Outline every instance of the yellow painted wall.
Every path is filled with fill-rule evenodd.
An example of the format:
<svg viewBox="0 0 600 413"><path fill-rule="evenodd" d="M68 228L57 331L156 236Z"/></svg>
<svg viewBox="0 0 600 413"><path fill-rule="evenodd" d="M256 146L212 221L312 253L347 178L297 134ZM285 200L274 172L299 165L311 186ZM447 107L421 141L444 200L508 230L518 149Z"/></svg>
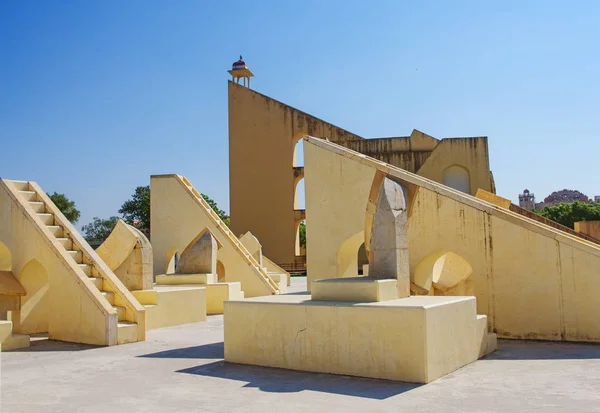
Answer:
<svg viewBox="0 0 600 413"><path fill-rule="evenodd" d="M328 138L335 141L362 139L358 136L240 85L228 81L229 101L229 167L231 228L236 235L251 231L258 238L263 246L263 253L277 263L293 263L295 258L294 180L293 159L294 148L297 140L304 134Z"/></svg>
<svg viewBox="0 0 600 413"><path fill-rule="evenodd" d="M252 259L253 263L244 258L242 245L226 226L218 219L211 219L209 214L211 210L203 207L183 181L184 178L176 175L160 175L151 177L151 235L153 251L154 274L162 274L166 272L169 262L176 250L181 254L191 241L195 239L206 227L222 246L218 251L217 258L225 267L225 282L241 282L242 288L247 297L269 295L276 292L276 286L263 269L259 267L257 262ZM225 236L224 231L228 231L231 237Z"/></svg>
<svg viewBox="0 0 600 413"><path fill-rule="evenodd" d="M438 250L452 251L466 260L473 268L472 281L477 301L478 313L487 315L490 325L501 337L583 341L600 341L600 301L592 297L600 295L600 248L596 245L468 195L321 140L308 138L305 144L307 217L312 223L307 229L309 287L313 279L347 276L346 269L334 264L347 234L364 230L367 199L375 171L380 170L409 188L409 254L411 275L419 262ZM332 173L336 169L345 171L344 175ZM326 204L320 197L328 195Z"/></svg>
<svg viewBox="0 0 600 413"><path fill-rule="evenodd" d="M600 241L600 221L584 221L580 222L575 222L574 226L576 232L584 234L594 238Z"/></svg>
<svg viewBox="0 0 600 413"><path fill-rule="evenodd" d="M311 301L309 295L285 295L226 302L224 317L224 346L225 360L230 362L299 370L424 383L430 382L477 359L482 355L495 349L488 347L485 320L476 316L474 297L415 297L375 303L357 303L322 301Z"/></svg>
<svg viewBox="0 0 600 413"><path fill-rule="evenodd" d="M207 312L207 296L205 286L195 286L191 287L179 286L157 286L151 290L140 290L132 292L135 297L146 306L146 327L148 330L152 329L172 326L205 321Z"/></svg>
<svg viewBox="0 0 600 413"><path fill-rule="evenodd" d="M14 332L38 330L47 324L47 331L51 339L66 341L101 345L116 344L117 336L117 314L100 295L83 273L77 273L70 264L72 260L45 227L37 226L28 218L17 200L13 198L7 186L13 184L3 179L0 183L0 242L10 250L12 258L12 271L16 278L20 279L23 269L34 260L41 265L48 275L48 287L44 295L44 307L48 309L47 317L29 312L22 317L17 311L11 315Z"/></svg>
<svg viewBox="0 0 600 413"><path fill-rule="evenodd" d="M444 169L453 165L461 165L469 170L472 195L479 188L494 192L489 167L486 138L436 139L415 129L409 137L366 139L240 85L228 82L229 120L229 163L231 227L236 235L250 231L261 241L264 254L280 265L304 262L296 256L296 238L298 219L294 211L294 201L296 184L303 174L293 169L294 148L297 141L304 134L328 139L442 183Z"/></svg>
<svg viewBox="0 0 600 413"><path fill-rule="evenodd" d="M144 234L131 225L126 224L123 220L119 220L109 236L95 251L99 256L129 290L144 290L152 288L153 282L152 248L150 243Z"/></svg>
<svg viewBox="0 0 600 413"><path fill-rule="evenodd" d="M439 183L443 183L444 171L448 168L454 165L460 166L464 168L469 172L470 180L470 194L474 196L479 188L493 193L492 180L490 172L487 137L480 137L478 138L454 138L442 139L436 148L416 173L421 176Z"/></svg>

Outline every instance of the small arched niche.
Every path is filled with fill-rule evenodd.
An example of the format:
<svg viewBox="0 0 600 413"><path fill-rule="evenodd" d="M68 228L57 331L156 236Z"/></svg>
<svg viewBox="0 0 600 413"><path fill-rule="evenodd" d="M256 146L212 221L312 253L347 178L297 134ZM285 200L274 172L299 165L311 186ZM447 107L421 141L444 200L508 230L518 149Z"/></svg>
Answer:
<svg viewBox="0 0 600 413"><path fill-rule="evenodd" d="M364 231L360 231L345 240L338 249L337 256L337 272L336 277L354 277L358 276L358 262L359 250L364 243Z"/></svg>
<svg viewBox="0 0 600 413"><path fill-rule="evenodd" d="M420 261L415 268L413 281L423 293L431 295L474 295L471 279L472 272L472 268L469 262L459 255L451 251L445 250L438 250L429 254Z"/></svg>
<svg viewBox="0 0 600 413"><path fill-rule="evenodd" d="M21 308L19 312L19 333L27 334L44 333L48 332L48 314L51 312L49 298L49 283L48 274L44 266L34 258L26 264L22 269L19 275L19 281L26 291L26 295L21 298Z"/></svg>
<svg viewBox="0 0 600 413"><path fill-rule="evenodd" d="M177 264L179 258L179 254L177 249L173 248L168 251L166 255L166 261L165 274L171 274L175 273Z"/></svg>
<svg viewBox="0 0 600 413"><path fill-rule="evenodd" d="M364 265L368 265L368 258L365 246L363 242L359 248L358 251L357 255L358 269L358 273L364 275L363 271Z"/></svg>
<svg viewBox="0 0 600 413"><path fill-rule="evenodd" d="M218 282L225 282L225 276L226 276L225 272L225 268L223 264L220 260L217 260L216 268L218 280Z"/></svg>
<svg viewBox="0 0 600 413"><path fill-rule="evenodd" d="M470 175L468 170L462 166L457 165L453 165L443 170L443 184L459 191L470 194L471 193L470 182Z"/></svg>

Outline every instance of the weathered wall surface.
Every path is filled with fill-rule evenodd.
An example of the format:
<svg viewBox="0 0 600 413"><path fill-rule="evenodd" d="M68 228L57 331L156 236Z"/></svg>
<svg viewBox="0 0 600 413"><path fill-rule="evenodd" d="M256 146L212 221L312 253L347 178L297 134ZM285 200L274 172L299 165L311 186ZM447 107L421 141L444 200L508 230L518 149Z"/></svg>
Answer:
<svg viewBox="0 0 600 413"><path fill-rule="evenodd" d="M486 137L479 138L454 138L442 139L435 149L420 168L415 172L421 176L427 178L439 183L444 182L444 171L448 168L455 165L465 168L469 172L470 182L470 194L474 196L479 188L494 193L489 164L488 146Z"/></svg>
<svg viewBox="0 0 600 413"><path fill-rule="evenodd" d="M444 180L444 170L455 164L467 169L470 175L470 193L474 195L478 188L494 192L489 165L486 138L445 139L441 141L414 129L410 137L366 139L242 86L229 81L229 163L231 228L237 235L249 231L260 239L265 254L278 264L285 265L296 262L296 240L297 226L303 215L294 212L295 185L302 178L302 172L293 169L295 144L304 134L327 139L380 160L440 182Z"/></svg>
<svg viewBox="0 0 600 413"><path fill-rule="evenodd" d="M305 144L306 173L307 216L312 224L307 229L309 287L313 279L348 276L347 268L333 265L343 248L344 234L358 233L365 228L365 214L370 187L376 170L409 187L409 257L411 276L420 261L441 249L453 252L466 260L473 269L472 280L477 300L478 313L487 315L491 327L500 337L584 341L600 341L600 301L595 298L600 294L600 248L596 245L470 196L324 141L310 138ZM328 194L327 203L319 202L318 194ZM342 176L354 176L351 186ZM344 175L330 173L336 169L345 171Z"/></svg>
<svg viewBox="0 0 600 413"><path fill-rule="evenodd" d="M596 240L600 240L600 221L583 221L581 222L575 222L574 226L577 233L584 235L588 237L592 237L594 241Z"/></svg>
<svg viewBox="0 0 600 413"><path fill-rule="evenodd" d="M358 136L284 104L240 85L228 81L229 99L229 167L231 228L236 235L250 231L259 239L263 247L263 253L277 263L294 263L296 242L294 204L294 177L293 162L294 148L297 140L305 134L326 138L334 141L363 139Z"/></svg>

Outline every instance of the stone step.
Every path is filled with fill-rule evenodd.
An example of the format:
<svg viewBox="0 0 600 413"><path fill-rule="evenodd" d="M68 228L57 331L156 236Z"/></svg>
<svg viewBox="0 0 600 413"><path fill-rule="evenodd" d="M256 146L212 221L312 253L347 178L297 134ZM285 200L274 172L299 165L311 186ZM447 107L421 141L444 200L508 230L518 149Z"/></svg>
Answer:
<svg viewBox="0 0 600 413"><path fill-rule="evenodd" d="M54 215L49 213L37 213L37 215L46 226L50 226L54 225Z"/></svg>
<svg viewBox="0 0 600 413"><path fill-rule="evenodd" d="M137 336L137 330L138 326L137 323L121 321L118 324L118 337L117 344L133 343L138 341Z"/></svg>
<svg viewBox="0 0 600 413"><path fill-rule="evenodd" d="M29 191L30 189L29 182L27 181L11 181L14 185L18 191Z"/></svg>
<svg viewBox="0 0 600 413"><path fill-rule="evenodd" d="M21 191L20 189L19 193L22 198L29 202L30 201L37 201L37 195L35 191Z"/></svg>
<svg viewBox="0 0 600 413"><path fill-rule="evenodd" d="M2 352L18 349L27 348L30 346L30 335L13 333L2 342Z"/></svg>
<svg viewBox="0 0 600 413"><path fill-rule="evenodd" d="M122 306L113 306L113 310L114 308L117 312L118 318L118 322L125 321L126 312L126 308Z"/></svg>
<svg viewBox="0 0 600 413"><path fill-rule="evenodd" d="M57 238L57 239L59 242L67 251L72 250L73 244L71 239L67 238Z"/></svg>
<svg viewBox="0 0 600 413"><path fill-rule="evenodd" d="M28 202L30 203L28 204L33 208L34 212L39 213L44 213L45 211L45 205L43 202L37 201Z"/></svg>
<svg viewBox="0 0 600 413"><path fill-rule="evenodd" d="M74 259L77 264L82 264L83 262L83 255L81 251L79 251L71 250L66 252Z"/></svg>
<svg viewBox="0 0 600 413"><path fill-rule="evenodd" d="M63 229L61 226L53 225L48 225L47 227L50 232L56 237L58 238L63 236Z"/></svg>
<svg viewBox="0 0 600 413"><path fill-rule="evenodd" d="M93 275L92 266L89 264L78 264L79 268L89 277L92 277Z"/></svg>
<svg viewBox="0 0 600 413"><path fill-rule="evenodd" d="M114 294L113 292L105 291L101 291L102 294L112 306L115 302L114 299Z"/></svg>
<svg viewBox="0 0 600 413"><path fill-rule="evenodd" d="M89 277L89 279L96 287L97 289L101 291L103 287L103 279L100 277Z"/></svg>

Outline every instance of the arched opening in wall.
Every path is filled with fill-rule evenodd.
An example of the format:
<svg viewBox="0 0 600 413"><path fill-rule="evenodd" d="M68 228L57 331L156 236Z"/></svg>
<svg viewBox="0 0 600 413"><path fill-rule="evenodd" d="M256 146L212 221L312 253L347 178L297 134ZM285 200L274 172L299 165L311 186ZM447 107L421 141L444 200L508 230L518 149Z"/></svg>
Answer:
<svg viewBox="0 0 600 413"><path fill-rule="evenodd" d="M472 268L469 262L459 255L451 251L441 249L433 252L426 256L419 262L415 268L413 279L413 283L417 286L418 294L429 295L465 296L474 295L474 290L472 280Z"/></svg>
<svg viewBox="0 0 600 413"><path fill-rule="evenodd" d="M173 248L168 251L166 255L166 261L165 274L171 274L175 273L176 268L179 258L179 254L177 249Z"/></svg>
<svg viewBox="0 0 600 413"><path fill-rule="evenodd" d="M457 165L453 165L443 170L443 184L452 188L469 194L471 193L470 180L470 176L469 171L465 168L461 166Z"/></svg>
<svg viewBox="0 0 600 413"><path fill-rule="evenodd" d="M305 210L305 195L304 180L304 176L302 176L296 180L295 179L294 186L294 210Z"/></svg>
<svg viewBox="0 0 600 413"><path fill-rule="evenodd" d="M363 266L368 264L368 258L365 247L364 242L363 242L359 248L358 251L357 255L358 269L358 274L361 275L365 275L363 271Z"/></svg>
<svg viewBox="0 0 600 413"><path fill-rule="evenodd" d="M8 248L4 243L0 242L0 271L11 271L12 269L12 256L9 249Z"/></svg>
<svg viewBox="0 0 600 413"><path fill-rule="evenodd" d="M295 248L295 256L306 256L306 220L300 220L295 222L295 231L296 235Z"/></svg>
<svg viewBox="0 0 600 413"><path fill-rule="evenodd" d="M28 262L21 271L19 276L19 280L26 292L25 296L21 297L21 308L18 312L18 332L23 334L48 333L48 315L51 311L49 299L49 284L48 273L43 265L34 259Z"/></svg>
<svg viewBox="0 0 600 413"><path fill-rule="evenodd" d="M360 246L364 244L364 231L360 231L345 240L338 249L336 262L337 266L336 278L347 277L354 277L358 276L358 258Z"/></svg>
<svg viewBox="0 0 600 413"><path fill-rule="evenodd" d="M216 267L217 271L218 282L225 282L225 268L222 262L218 260L217 261Z"/></svg>
<svg viewBox="0 0 600 413"><path fill-rule="evenodd" d="M292 167L304 167L303 148L303 138L305 135L303 132L294 136L292 140L293 152L293 156Z"/></svg>

